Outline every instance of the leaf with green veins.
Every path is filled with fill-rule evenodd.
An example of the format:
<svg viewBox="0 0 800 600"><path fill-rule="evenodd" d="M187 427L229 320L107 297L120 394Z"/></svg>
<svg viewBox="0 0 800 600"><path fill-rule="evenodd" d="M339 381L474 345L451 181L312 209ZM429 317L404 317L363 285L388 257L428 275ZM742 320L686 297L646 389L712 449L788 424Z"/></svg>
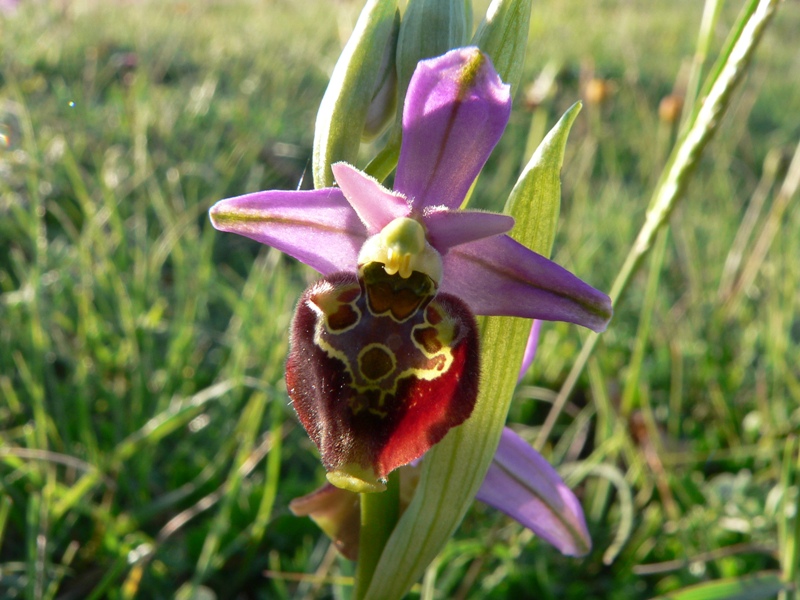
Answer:
<svg viewBox="0 0 800 600"><path fill-rule="evenodd" d="M472 42L488 54L503 80L511 85L515 92L521 79L530 26L531 0L493 0L487 11L484 19L473 36Z"/></svg>

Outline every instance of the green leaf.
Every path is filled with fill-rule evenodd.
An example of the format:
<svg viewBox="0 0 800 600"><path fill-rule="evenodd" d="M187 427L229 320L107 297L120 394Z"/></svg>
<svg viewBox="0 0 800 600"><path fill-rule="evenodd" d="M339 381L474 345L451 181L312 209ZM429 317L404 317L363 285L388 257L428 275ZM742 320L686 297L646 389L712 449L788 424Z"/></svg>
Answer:
<svg viewBox="0 0 800 600"><path fill-rule="evenodd" d="M683 197L707 145L714 136L732 100L733 93L743 78L752 57L765 30L775 13L780 0L750 0L745 7L737 23L734 27L732 36L719 58L700 94L703 101L696 106L681 138L672 151L649 205L644 223L609 293L615 307L643 258L652 247L659 230L667 224L671 213Z"/></svg>
<svg viewBox="0 0 800 600"><path fill-rule="evenodd" d="M405 95L410 81L419 61L439 56L450 50L464 45L468 38L467 26L468 18L464 0L409 0L401 24L397 48L397 68L399 97L397 123L401 123Z"/></svg>
<svg viewBox="0 0 800 600"><path fill-rule="evenodd" d="M557 223L560 210L561 186L560 173L568 134L582 107L582 103L578 102L570 107L536 150L521 174L507 201L506 212L515 217L515 226L510 235L545 257L550 256L557 228Z"/></svg>
<svg viewBox="0 0 800 600"><path fill-rule="evenodd" d="M453 430L425 456L416 494L394 531L381 556L366 598L386 600L402 597L418 579L451 537L471 505L494 455L507 415L531 325L531 320L507 317L485 317L478 320L481 331L482 385L474 412L467 422ZM576 104L557 124L534 155L506 205L506 211L519 221L513 232L514 238L547 257L549 252L560 205L560 172L567 135L580 107Z"/></svg>
<svg viewBox="0 0 800 600"><path fill-rule="evenodd" d="M751 576L712 581L687 587L673 593L655 598L652 600L768 600L774 598L780 592L788 589L788 585L781 581L778 572L763 572Z"/></svg>
<svg viewBox="0 0 800 600"><path fill-rule="evenodd" d="M616 309L645 256L650 252L659 232L668 224L671 213L683 197L707 145L714 136L732 100L734 91L743 78L751 59L766 28L774 15L780 0L749 0L733 30L732 37L721 54L700 95L703 99L694 110L669 158L649 204L644 222L614 281L609 295ZM537 446L541 447L549 436L599 338L597 334L593 333L588 336L561 389L539 433Z"/></svg>

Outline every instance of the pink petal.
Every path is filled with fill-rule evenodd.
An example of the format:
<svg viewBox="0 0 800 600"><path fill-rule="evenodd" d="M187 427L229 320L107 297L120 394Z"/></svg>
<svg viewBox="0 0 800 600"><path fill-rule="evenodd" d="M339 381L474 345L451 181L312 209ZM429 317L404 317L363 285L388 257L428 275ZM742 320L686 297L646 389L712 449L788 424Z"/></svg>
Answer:
<svg viewBox="0 0 800 600"><path fill-rule="evenodd" d="M504 234L455 247L443 257L444 272L441 291L460 297L476 315L503 315L575 323L597 331L604 331L612 314L610 299L555 263L539 255Z"/></svg>
<svg viewBox="0 0 800 600"><path fill-rule="evenodd" d="M407 216L410 211L409 206L404 196L386 189L378 181L345 162L333 164L332 169L337 183L351 205L367 228L368 235L373 235L379 232L389 223L396 218Z"/></svg>
<svg viewBox="0 0 800 600"><path fill-rule="evenodd" d="M410 82L405 102L403 118L403 136L394 187L412 201L414 209L420 211L427 207L441 205L454 209L460 206L468 191L500 137L508 121L511 107L510 87L500 80L489 58L475 47L453 50L440 57L419 62Z"/></svg>
<svg viewBox="0 0 800 600"><path fill-rule="evenodd" d="M264 191L219 201L210 210L211 223L219 230L236 233L274 247L310 266L325 275L340 271L356 271L358 253L367 236L366 229L340 190L334 188L306 191Z"/></svg>
<svg viewBox="0 0 800 600"><path fill-rule="evenodd" d="M443 208L438 209L434 208L424 211L424 222L428 232L428 239L432 246L443 254L454 246L508 232L514 226L514 219L507 215L475 211L462 211Z"/></svg>
<svg viewBox="0 0 800 600"><path fill-rule="evenodd" d="M512 430L505 428L495 456L476 498L481 501L507 514L553 545L565 555L580 556L587 554L591 548L591 540L580 503L549 463Z"/></svg>

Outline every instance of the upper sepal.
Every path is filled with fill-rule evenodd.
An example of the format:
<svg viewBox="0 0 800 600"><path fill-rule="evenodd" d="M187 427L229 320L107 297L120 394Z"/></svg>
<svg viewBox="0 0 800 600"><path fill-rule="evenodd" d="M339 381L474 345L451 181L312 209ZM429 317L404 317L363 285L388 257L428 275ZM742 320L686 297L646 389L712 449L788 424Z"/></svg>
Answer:
<svg viewBox="0 0 800 600"><path fill-rule="evenodd" d="M479 375L478 333L473 316L459 299L441 293L431 300L423 279L370 275L361 285L353 274L339 273L315 283L302 295L291 327L291 346L285 374L290 398L303 426L319 449L331 483L356 492L382 491L389 472L419 457L471 414L477 396Z"/></svg>
<svg viewBox="0 0 800 600"><path fill-rule="evenodd" d="M403 118L403 139L393 188L407 197L415 210L421 211L428 207L442 205L453 210L459 207L495 145L499 140L510 116L511 102L509 86L502 82L488 57L476 47L455 49L440 57L419 62L406 95Z"/></svg>

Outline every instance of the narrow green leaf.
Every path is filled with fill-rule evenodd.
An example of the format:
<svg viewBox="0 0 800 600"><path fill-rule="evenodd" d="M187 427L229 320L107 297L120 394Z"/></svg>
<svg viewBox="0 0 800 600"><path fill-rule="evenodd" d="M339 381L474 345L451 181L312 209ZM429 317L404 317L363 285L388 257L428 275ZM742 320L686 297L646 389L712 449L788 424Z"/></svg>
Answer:
<svg viewBox="0 0 800 600"><path fill-rule="evenodd" d="M559 122L542 142L533 155L521 174L508 199L506 211L515 218L515 226L511 233L512 237L525 244L544 256L550 255L557 228L557 223L560 210L561 188L560 175L568 134L583 105L578 101L568 109ZM520 235L524 231L524 239Z"/></svg>
<svg viewBox="0 0 800 600"><path fill-rule="evenodd" d="M458 527L482 482L496 450L507 415L531 325L531 320L507 317L484 317L479 320L482 349L482 386L473 415L466 423L451 430L445 438L425 456L416 495L400 520L382 554L366 598L386 600L402 597L421 576ZM567 135L580 107L576 104L557 124L534 155L506 205L506 211L518 220L512 235L519 241L545 256L549 255L560 203L560 172Z"/></svg>
<svg viewBox="0 0 800 600"><path fill-rule="evenodd" d="M651 250L659 230L666 225L672 212L684 195L706 147L715 134L724 115L731 102L734 91L742 79L761 38L777 8L780 0L750 0L734 28L733 38L723 51L701 95L704 99L687 122L686 130L672 152L648 207L645 220L612 286L610 293L613 307L617 308L629 284L647 253ZM599 339L598 334L592 333L586 339L579 355L572 367L539 433L536 446L540 448L544 445L580 376Z"/></svg>
<svg viewBox="0 0 800 600"><path fill-rule="evenodd" d="M731 101L733 92L743 78L755 50L778 5L780 0L750 0L734 30L735 34L719 58L701 94L704 99L698 106L688 124L684 135L673 151L654 193L647 211L646 219L615 281L610 294L613 304L617 305L629 282L644 256L652 247L657 233L667 222L676 205L683 196L694 173L706 146L713 137Z"/></svg>
<svg viewBox="0 0 800 600"><path fill-rule="evenodd" d="M768 600L774 598L779 592L787 589L787 585L781 581L778 572L763 572L752 576L718 580L687 587L673 593L655 598L652 600Z"/></svg>
<svg viewBox="0 0 800 600"><path fill-rule="evenodd" d="M791 494L790 489L793 485L797 486L800 482L800 450L797 437L793 435L787 438L784 449L781 473L780 485L783 491L783 508L781 512L784 517L778 521L778 544L781 564L783 571L783 580L792 583L796 586L800 581L800 566L798 558L800 554L800 494Z"/></svg>

